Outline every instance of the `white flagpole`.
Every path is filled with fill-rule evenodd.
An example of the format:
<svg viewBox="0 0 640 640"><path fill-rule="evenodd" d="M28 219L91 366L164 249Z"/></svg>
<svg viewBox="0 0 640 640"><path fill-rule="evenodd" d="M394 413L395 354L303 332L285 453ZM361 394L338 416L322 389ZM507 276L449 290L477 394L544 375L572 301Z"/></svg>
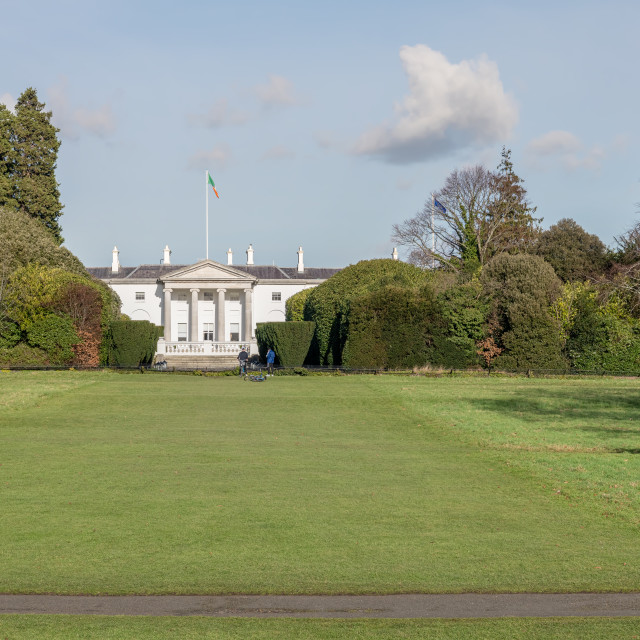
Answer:
<svg viewBox="0 0 640 640"><path fill-rule="evenodd" d="M209 257L208 252L209 248L208 229L208 207L209 209L208 202L209 198L208 197L208 177L209 173L207 169L205 172L205 182L206 204L206 221L205 225L206 247L206 259L208 260Z"/></svg>

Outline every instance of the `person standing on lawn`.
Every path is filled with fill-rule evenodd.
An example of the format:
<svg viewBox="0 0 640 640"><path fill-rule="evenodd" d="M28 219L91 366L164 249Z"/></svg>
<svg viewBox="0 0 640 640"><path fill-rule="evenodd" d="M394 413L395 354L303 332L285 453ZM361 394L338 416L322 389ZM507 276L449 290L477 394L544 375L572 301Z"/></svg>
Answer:
<svg viewBox="0 0 640 640"><path fill-rule="evenodd" d="M243 346L237 358L239 363L240 369L239 376L246 375L246 371L247 361L249 356L244 346Z"/></svg>
<svg viewBox="0 0 640 640"><path fill-rule="evenodd" d="M266 357L268 375L272 376L273 374L273 370L275 359L275 353L271 347L269 347Z"/></svg>

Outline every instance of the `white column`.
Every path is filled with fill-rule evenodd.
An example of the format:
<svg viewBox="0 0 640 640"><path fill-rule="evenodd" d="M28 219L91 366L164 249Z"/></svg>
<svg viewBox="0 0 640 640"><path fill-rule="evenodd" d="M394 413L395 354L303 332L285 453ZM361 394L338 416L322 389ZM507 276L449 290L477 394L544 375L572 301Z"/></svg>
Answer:
<svg viewBox="0 0 640 640"><path fill-rule="evenodd" d="M253 244L250 244L246 252L247 257L247 261L246 264L249 265L253 265L254 263L254 251L252 245Z"/></svg>
<svg viewBox="0 0 640 640"><path fill-rule="evenodd" d="M166 245L163 251L163 264L166 265L170 265L171 263L170 259L171 251L168 245Z"/></svg>
<svg viewBox="0 0 640 640"><path fill-rule="evenodd" d="M232 265L233 263L233 254L231 248L229 248L227 252L227 265Z"/></svg>
<svg viewBox="0 0 640 640"><path fill-rule="evenodd" d="M165 342L171 342L171 299L172 289L168 288L163 289L164 295L164 334Z"/></svg>
<svg viewBox="0 0 640 640"><path fill-rule="evenodd" d="M244 289L244 307L243 330L243 342L247 343L251 342L252 334L252 289Z"/></svg>
<svg viewBox="0 0 640 640"><path fill-rule="evenodd" d="M225 342L225 297L226 289L222 288L216 290L218 294L216 306L216 342Z"/></svg>
<svg viewBox="0 0 640 640"><path fill-rule="evenodd" d="M199 289L195 288L194 289L190 289L191 293L190 314L190 328L189 332L190 336L189 338L191 342L198 342L198 297Z"/></svg>

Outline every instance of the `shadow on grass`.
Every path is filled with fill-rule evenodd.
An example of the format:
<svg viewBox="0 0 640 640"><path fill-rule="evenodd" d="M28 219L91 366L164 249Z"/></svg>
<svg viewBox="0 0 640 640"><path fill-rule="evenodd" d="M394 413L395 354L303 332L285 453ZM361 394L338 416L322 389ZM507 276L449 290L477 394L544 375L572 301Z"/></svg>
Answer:
<svg viewBox="0 0 640 640"><path fill-rule="evenodd" d="M572 387L552 389L547 387L543 389L523 388L517 393L512 392L507 396L500 396L480 398L468 398L467 400L476 409L507 415L511 414L520 421L548 423L552 421L563 423L567 426L554 425L554 431L581 429L585 432L602 433L611 438L629 438L635 434L640 436L640 422L632 420L640 409L640 390L630 389L611 389L604 391ZM634 448L623 448L614 452L639 453L640 449Z"/></svg>

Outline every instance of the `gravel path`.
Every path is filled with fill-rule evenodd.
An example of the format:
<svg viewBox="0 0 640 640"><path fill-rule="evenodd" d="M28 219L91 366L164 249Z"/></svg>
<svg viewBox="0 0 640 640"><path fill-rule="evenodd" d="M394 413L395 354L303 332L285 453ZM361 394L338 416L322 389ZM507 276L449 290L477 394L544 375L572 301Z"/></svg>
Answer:
<svg viewBox="0 0 640 640"><path fill-rule="evenodd" d="M582 594L414 594L357 596L353 595L331 596L295 596L283 595L271 596L249 595L226 596L81 596L37 595L0 595L0 614L15 613L47 614L157 616L278 617L326 618L468 618L578 616L640 616L640 593L608 594Z"/></svg>

